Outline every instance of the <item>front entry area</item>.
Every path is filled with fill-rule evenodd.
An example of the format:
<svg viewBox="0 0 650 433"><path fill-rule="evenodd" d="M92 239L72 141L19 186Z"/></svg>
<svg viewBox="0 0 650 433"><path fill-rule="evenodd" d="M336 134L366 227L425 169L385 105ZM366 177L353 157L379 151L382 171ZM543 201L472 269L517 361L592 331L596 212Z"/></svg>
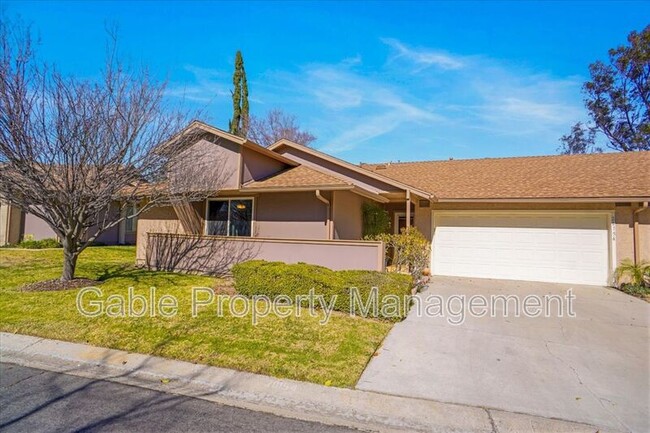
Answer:
<svg viewBox="0 0 650 433"><path fill-rule="evenodd" d="M611 259L610 254L610 214L602 212L560 212L488 211L433 211L434 232L432 246L432 272L436 275L516 280L593 285L608 285Z"/></svg>

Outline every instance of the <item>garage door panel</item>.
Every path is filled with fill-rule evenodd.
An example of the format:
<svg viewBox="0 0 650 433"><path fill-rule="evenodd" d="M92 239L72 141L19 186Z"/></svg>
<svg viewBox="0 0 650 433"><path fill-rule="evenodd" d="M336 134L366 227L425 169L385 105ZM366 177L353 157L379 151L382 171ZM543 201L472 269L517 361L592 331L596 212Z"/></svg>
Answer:
<svg viewBox="0 0 650 433"><path fill-rule="evenodd" d="M432 267L435 274L473 277L514 279L606 285L608 272L608 237L607 218L603 215L574 214L570 215L508 215L498 214L454 215L434 215L436 225L434 233Z"/></svg>

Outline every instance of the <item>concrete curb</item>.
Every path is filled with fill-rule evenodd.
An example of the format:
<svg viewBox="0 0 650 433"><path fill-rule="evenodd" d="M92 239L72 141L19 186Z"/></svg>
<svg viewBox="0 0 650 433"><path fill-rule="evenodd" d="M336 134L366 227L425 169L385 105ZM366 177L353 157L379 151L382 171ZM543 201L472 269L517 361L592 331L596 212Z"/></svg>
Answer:
<svg viewBox="0 0 650 433"><path fill-rule="evenodd" d="M198 398L209 401L303 420L350 427L364 430L394 432L403 431L504 433L509 432L560 432L585 433L606 432L593 426L489 409L394 396L364 391L337 388L208 366L80 344L0 332L0 361L94 379L111 381Z"/></svg>

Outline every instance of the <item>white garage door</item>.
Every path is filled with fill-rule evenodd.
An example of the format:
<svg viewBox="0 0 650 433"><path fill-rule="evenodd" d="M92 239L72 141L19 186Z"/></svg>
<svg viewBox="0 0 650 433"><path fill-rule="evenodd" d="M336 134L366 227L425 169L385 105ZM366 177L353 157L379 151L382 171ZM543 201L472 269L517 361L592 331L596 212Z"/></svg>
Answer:
<svg viewBox="0 0 650 433"><path fill-rule="evenodd" d="M608 281L609 258L608 249L608 218L605 214L515 213L456 213L434 212L435 229L432 250L432 272L439 275L584 284L605 285Z"/></svg>

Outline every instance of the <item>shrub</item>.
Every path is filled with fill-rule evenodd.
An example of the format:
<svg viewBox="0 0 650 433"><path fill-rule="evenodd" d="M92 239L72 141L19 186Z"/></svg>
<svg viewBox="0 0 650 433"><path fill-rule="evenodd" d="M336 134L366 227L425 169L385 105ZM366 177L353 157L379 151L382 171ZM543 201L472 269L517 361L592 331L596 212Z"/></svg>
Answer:
<svg viewBox="0 0 650 433"><path fill-rule="evenodd" d="M619 290L630 295L644 299L646 298L650 298L650 287L641 285L636 285L627 283L620 285Z"/></svg>
<svg viewBox="0 0 650 433"><path fill-rule="evenodd" d="M616 284L620 286L622 283L628 283L634 286L649 286L648 282L650 279L650 263L646 262L643 262L635 264L632 260L628 258L621 261L620 265L616 269L615 274Z"/></svg>
<svg viewBox="0 0 650 433"><path fill-rule="evenodd" d="M363 232L363 237L373 237L387 232L390 227L390 220L388 212L376 203L365 202L362 206Z"/></svg>
<svg viewBox="0 0 650 433"><path fill-rule="evenodd" d="M62 247L59 241L55 239L49 238L38 240L26 239L15 245L15 247L29 249L37 249L56 248L60 248Z"/></svg>
<svg viewBox="0 0 650 433"><path fill-rule="evenodd" d="M349 313L351 301L350 288L357 288L362 303L366 306L372 287L378 287L378 312L370 311L370 317L397 320L403 319L408 311L408 305L403 305L405 295L410 295L411 285L411 276L400 274L392 274L373 271L334 271L324 267L302 263L294 264L288 264L281 262L268 262L261 260L254 260L235 265L232 269L236 291L246 296L265 295L271 298L280 295L287 295L293 300L299 295L307 296L312 288L315 295L323 295L326 302L331 302L332 296L336 295L334 306L335 310ZM382 306L387 303L383 296L390 295L398 295L402 309L394 314L382 315ZM355 313L361 313L361 306L356 303ZM301 305L306 305L308 301L304 299Z"/></svg>
<svg viewBox="0 0 650 433"><path fill-rule="evenodd" d="M401 234L380 234L371 238L375 240L380 240L384 242L386 250L386 257L391 259L391 263L395 268L397 272L408 271L418 287L424 284L423 275L423 270L429 266L430 252L431 244L415 227L409 227L401 230Z"/></svg>

